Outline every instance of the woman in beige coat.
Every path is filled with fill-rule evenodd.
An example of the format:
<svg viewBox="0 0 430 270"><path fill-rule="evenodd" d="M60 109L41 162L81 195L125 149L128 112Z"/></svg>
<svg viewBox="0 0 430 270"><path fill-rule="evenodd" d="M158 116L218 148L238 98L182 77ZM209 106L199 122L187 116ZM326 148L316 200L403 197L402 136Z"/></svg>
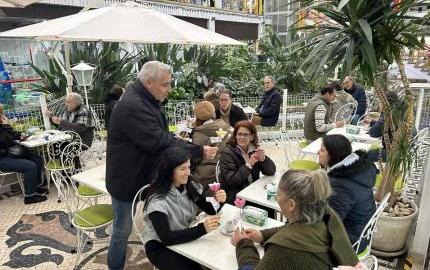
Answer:
<svg viewBox="0 0 430 270"><path fill-rule="evenodd" d="M215 169L221 153L229 136L229 125L224 121L220 119L214 121L215 115L215 109L212 103L207 101L202 101L195 105L194 112L196 119L192 135L192 144L199 145L218 146L219 148L218 152L214 159L208 159L200 161L195 167L194 176L194 180L204 185L206 185L212 182L216 181Z"/></svg>

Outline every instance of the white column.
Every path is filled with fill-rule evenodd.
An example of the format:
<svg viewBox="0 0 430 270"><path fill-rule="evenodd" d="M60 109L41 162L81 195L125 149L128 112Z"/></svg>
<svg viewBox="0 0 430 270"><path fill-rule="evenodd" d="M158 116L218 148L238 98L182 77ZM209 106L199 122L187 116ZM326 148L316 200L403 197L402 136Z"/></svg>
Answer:
<svg viewBox="0 0 430 270"><path fill-rule="evenodd" d="M416 227L415 233L412 246L410 253L413 258L415 262L423 264L427 253L427 249L429 244L430 234L429 226L430 222L430 163L430 151L429 151L426 162L424 166L425 170L422 176L423 188L422 188L420 205Z"/></svg>
<svg viewBox="0 0 430 270"><path fill-rule="evenodd" d="M68 41L64 41L65 62L66 74L67 86L66 93L70 93L72 92L73 78L71 73L70 58L70 47Z"/></svg>
<svg viewBox="0 0 430 270"><path fill-rule="evenodd" d="M45 115L45 113L47 110L46 94L45 93L41 93L40 97L39 95L39 100L41 108L42 116L45 129L46 130L50 130L51 128L50 121L48 117L48 116Z"/></svg>
<svg viewBox="0 0 430 270"><path fill-rule="evenodd" d="M284 89L283 94L283 105L282 122L282 131L285 131L286 133L287 128L286 130L287 113L287 101L288 89Z"/></svg>
<svg viewBox="0 0 430 270"><path fill-rule="evenodd" d="M207 29L211 31L215 32L215 17L210 17L208 20L208 25Z"/></svg>
<svg viewBox="0 0 430 270"><path fill-rule="evenodd" d="M422 88L419 90L419 94L417 102L417 109L415 125L416 129L419 130L419 126L421 118L423 106L424 94L424 88Z"/></svg>
<svg viewBox="0 0 430 270"><path fill-rule="evenodd" d="M258 25L258 39L262 38L264 34L265 25L264 21L261 21Z"/></svg>

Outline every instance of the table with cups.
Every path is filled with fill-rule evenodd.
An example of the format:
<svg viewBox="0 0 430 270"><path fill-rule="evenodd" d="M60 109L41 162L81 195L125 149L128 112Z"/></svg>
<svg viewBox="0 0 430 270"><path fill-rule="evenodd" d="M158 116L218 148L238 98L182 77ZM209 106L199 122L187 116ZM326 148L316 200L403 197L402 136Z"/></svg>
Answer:
<svg viewBox="0 0 430 270"><path fill-rule="evenodd" d="M65 141L69 140L72 136L65 134L58 130L48 130L44 131L34 131L32 135L31 135L25 140L21 141L17 141L18 144L23 146L29 149L35 149L43 159L44 164L45 166L47 162L46 157L45 146L50 142L54 142ZM49 190L49 181L50 177L49 172L45 170L48 188Z"/></svg>
<svg viewBox="0 0 430 270"><path fill-rule="evenodd" d="M193 241L176 245L168 246L168 248L190 259L211 269L218 270L233 270L238 268L236 257L235 248L230 242L230 233L225 230L226 223L231 224L237 214L239 213L240 209L234 206L227 204L225 204L220 212L220 224L219 228ZM261 230L281 226L285 223L268 218L263 226L260 227L243 221L241 223L244 229L252 228ZM261 257L262 257L264 252L263 247L259 244L257 244L257 248ZM203 221L205 217L201 217L201 221Z"/></svg>
<svg viewBox="0 0 430 270"><path fill-rule="evenodd" d="M374 138L370 136L365 128L359 127L354 126L354 128L359 129L357 134L347 132L348 127L335 128L326 133L329 135L338 134L344 136L350 140L353 151L360 150L369 151L374 144L381 144L381 138ZM305 147L301 149L301 152L305 154L311 154L316 155L320 149L322 142L322 138L318 138L318 139L312 142Z"/></svg>

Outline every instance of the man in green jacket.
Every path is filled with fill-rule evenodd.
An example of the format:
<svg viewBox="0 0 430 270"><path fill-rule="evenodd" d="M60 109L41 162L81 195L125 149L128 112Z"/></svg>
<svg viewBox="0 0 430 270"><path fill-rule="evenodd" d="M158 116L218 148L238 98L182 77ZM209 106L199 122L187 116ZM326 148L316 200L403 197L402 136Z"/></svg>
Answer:
<svg viewBox="0 0 430 270"><path fill-rule="evenodd" d="M304 135L307 140L313 141L324 135L333 128L345 126L343 121L338 121L334 123L330 123L330 117L332 113L333 109L333 102L336 98L336 94L335 89L332 84L321 89L320 94L321 95L317 95L310 100L307 105L306 110L304 121Z"/></svg>

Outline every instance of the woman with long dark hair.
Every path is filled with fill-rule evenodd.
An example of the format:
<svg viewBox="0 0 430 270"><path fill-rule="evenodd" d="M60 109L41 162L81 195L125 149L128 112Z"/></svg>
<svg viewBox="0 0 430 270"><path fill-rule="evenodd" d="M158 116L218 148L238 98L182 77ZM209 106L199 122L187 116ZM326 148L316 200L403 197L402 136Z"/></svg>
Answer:
<svg viewBox="0 0 430 270"><path fill-rule="evenodd" d="M366 152L359 150L352 153L352 147L350 142L344 135L328 135L323 137L321 148L318 153L321 166L327 168L330 183L333 190L333 194L330 198L329 203L332 208L337 211L344 224L349 236L351 243L355 243L359 238L362 231L376 209L373 193L373 187L375 183L377 171L376 167L368 158ZM361 246L364 248L365 244Z"/></svg>
<svg viewBox="0 0 430 270"><path fill-rule="evenodd" d="M205 192L200 184L190 179L190 155L188 151L176 147L172 147L162 152L160 158L157 178L152 182L147 195L144 207L144 225L143 235L146 253L151 263L161 270L166 269L185 269L189 270L198 269L202 269L199 264L167 248L168 246L192 241L216 229L219 224L219 218L216 214L219 208L206 200ZM197 214L198 208L210 215L206 218L204 222L190 228L191 223ZM214 198L218 203L223 204L226 199L225 191L220 189L214 193Z"/></svg>

